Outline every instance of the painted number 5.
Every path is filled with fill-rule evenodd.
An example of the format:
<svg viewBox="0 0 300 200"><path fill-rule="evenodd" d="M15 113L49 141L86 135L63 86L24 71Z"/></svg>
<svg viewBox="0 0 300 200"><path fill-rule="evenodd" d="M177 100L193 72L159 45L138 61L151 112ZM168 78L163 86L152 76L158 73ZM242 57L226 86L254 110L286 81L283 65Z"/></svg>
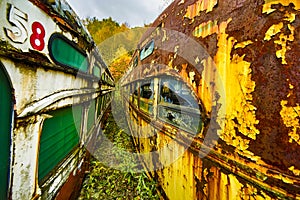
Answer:
<svg viewBox="0 0 300 200"><path fill-rule="evenodd" d="M13 5L9 3L9 8L8 19L9 23L13 26L10 28L5 28L6 32L8 38L15 43L19 43L24 44L28 37L28 31L27 29L29 25L28 22L28 15L17 8ZM31 29L32 33L30 36L30 44L32 48L36 50L41 51L45 48L45 43L44 39L46 34L45 29L41 23L39 22L33 22L31 26Z"/></svg>
<svg viewBox="0 0 300 200"><path fill-rule="evenodd" d="M28 15L17 8L13 6L15 5L10 5L10 7L8 15L8 20L12 27L11 29L7 28L5 28L7 36L14 42L23 44L26 40L28 36L27 29L26 31L26 26L28 19Z"/></svg>

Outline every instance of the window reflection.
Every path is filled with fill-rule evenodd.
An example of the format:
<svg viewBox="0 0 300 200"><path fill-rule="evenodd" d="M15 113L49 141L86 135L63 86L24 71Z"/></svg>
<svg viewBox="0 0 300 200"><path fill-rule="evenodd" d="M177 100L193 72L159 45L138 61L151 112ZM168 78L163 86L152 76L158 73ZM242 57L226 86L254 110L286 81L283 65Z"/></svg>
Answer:
<svg viewBox="0 0 300 200"><path fill-rule="evenodd" d="M140 60L142 60L146 58L153 53L154 49L154 42L153 40L149 42L141 51L140 56Z"/></svg>
<svg viewBox="0 0 300 200"><path fill-rule="evenodd" d="M185 130L194 134L196 134L201 130L202 126L201 117L199 107L197 100L193 95L193 93L184 82L178 80L165 77L161 79L160 90L160 99L158 113L159 118L164 121L170 123L179 128Z"/></svg>
<svg viewBox="0 0 300 200"><path fill-rule="evenodd" d="M146 82L142 82L142 84L140 88L140 109L145 112L149 114L153 114L153 103L154 91L154 87L153 80L150 80Z"/></svg>
<svg viewBox="0 0 300 200"><path fill-rule="evenodd" d="M144 80L139 82L134 82L128 86L128 89L130 94L130 100L133 106L137 108L140 111L152 117L156 115L160 121L165 122L190 133L195 134L199 133L202 129L201 109L198 103L198 101L193 91L185 82L178 80L173 77L168 76L166 77L158 77L151 79ZM154 105L154 101L157 101L157 108L155 114L153 109ZM154 80L159 83L154 85ZM159 94L155 94L156 90ZM157 95L158 99L154 98Z"/></svg>
<svg viewBox="0 0 300 200"><path fill-rule="evenodd" d="M171 103L177 105L185 106L190 107L198 107L197 101L195 99L192 95L187 86L183 82L176 80L169 79L165 78L166 79L162 79L161 84L160 93L162 102Z"/></svg>
<svg viewBox="0 0 300 200"><path fill-rule="evenodd" d="M132 86L131 90L134 91L132 97L132 101L135 106L138 106L138 84L136 83L135 82Z"/></svg>
<svg viewBox="0 0 300 200"><path fill-rule="evenodd" d="M149 99L153 99L153 90L154 92L153 84L149 83L147 83L141 86L141 97L144 98Z"/></svg>

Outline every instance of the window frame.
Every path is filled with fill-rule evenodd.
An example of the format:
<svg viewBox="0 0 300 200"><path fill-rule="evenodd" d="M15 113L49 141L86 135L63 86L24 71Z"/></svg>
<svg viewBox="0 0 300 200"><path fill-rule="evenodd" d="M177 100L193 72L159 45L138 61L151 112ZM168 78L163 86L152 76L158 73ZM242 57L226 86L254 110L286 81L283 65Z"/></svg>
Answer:
<svg viewBox="0 0 300 200"><path fill-rule="evenodd" d="M48 45L48 49L50 57L54 62L56 64L65 67L73 69L77 71L82 71L80 72L88 73L90 66L89 60L87 54L80 48L79 48L77 44L71 41L60 33L53 33L50 38L49 41ZM82 66L72 66L72 65L67 63L67 62L64 63L58 60L56 56L54 55L54 51L52 50L53 46L54 43L56 39L61 40L71 47L76 51L77 51L79 55L81 54L84 58L85 63L86 61L86 66L83 70L81 67Z"/></svg>
<svg viewBox="0 0 300 200"><path fill-rule="evenodd" d="M149 41L145 46L144 46L140 52L140 59L141 61L145 59L151 55L152 54L153 54L155 48L155 44L154 40ZM147 51L150 49L150 50L148 53Z"/></svg>
<svg viewBox="0 0 300 200"><path fill-rule="evenodd" d="M157 118L164 122L183 130L194 135L200 133L203 128L203 123L201 113L201 108L199 104L197 103L198 109L193 106L191 106L191 107L164 101L161 93L162 93L163 82L165 82L167 77L163 76L161 77L160 78L158 87L159 96L157 104L157 108L158 110L157 114ZM189 126L184 127L181 125L184 124L182 115L183 117L184 115L186 119L187 118L191 117L191 119L195 119L197 116L199 120L198 126L194 127L192 123L190 129ZM180 115L181 124L177 124L171 120L176 119L176 115ZM167 111L168 115L170 114L170 120L168 117L164 117L163 118L162 113ZM182 81L177 79L172 78L172 80L176 80L177 81L182 83L180 84L184 84L186 83ZM195 102L198 102L198 101L195 95L192 95L194 99ZM187 89L191 89L187 86L186 85ZM198 121L196 120L195 123L197 123ZM173 91L175 93L176 97L177 97L176 93ZM168 88L169 90L172 88ZM193 123L194 121L190 122Z"/></svg>
<svg viewBox="0 0 300 200"><path fill-rule="evenodd" d="M143 112L151 116L155 115L154 114L153 110L154 102L155 98L154 97L155 94L154 89L154 79L149 79L139 82L141 83L139 87L139 109ZM143 86L148 85L149 83L149 88L151 91L152 92L149 98L142 97ZM152 91L151 88L151 83L153 86ZM150 98L151 97L153 98ZM144 105L145 104L147 105Z"/></svg>

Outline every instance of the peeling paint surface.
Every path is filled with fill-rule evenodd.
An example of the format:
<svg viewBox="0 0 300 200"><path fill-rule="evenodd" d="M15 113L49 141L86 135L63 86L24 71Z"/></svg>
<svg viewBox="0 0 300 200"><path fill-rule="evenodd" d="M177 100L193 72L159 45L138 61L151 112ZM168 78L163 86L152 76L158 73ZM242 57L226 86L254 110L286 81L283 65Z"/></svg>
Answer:
<svg viewBox="0 0 300 200"><path fill-rule="evenodd" d="M87 128L88 119L94 117L94 121L100 122L104 114L104 110L110 102L110 93L114 85L112 77L109 70L103 61L91 37L66 1L46 1L28 0L24 1L12 0L2 0L0 4L0 64L11 85L12 95L8 98L13 108L11 128L10 155L9 171L7 175L9 182L7 193L8 199L54 199L62 188L60 195L73 195L73 191L68 188L81 184L79 176L83 176L86 168L81 168L82 163L87 154L83 145L88 136L97 124L93 123ZM83 60L87 63L87 70L76 69L72 66L65 66L61 63L55 62L50 53L56 50L49 49L52 37L63 37L68 45L81 55ZM86 112L79 112L78 119L74 120L73 109L68 113L73 129L68 126L63 127L61 132L70 131L75 137L70 140L66 135L51 131L56 126L50 125L46 128L58 137L47 138L41 143L44 121L51 117L49 113L72 108L73 105L81 105L77 108ZM51 143L53 138L60 138L71 146L64 151L65 146L58 149L55 142ZM54 160L53 165L46 169L46 173L42 176L40 172L41 167L40 162L48 163L50 159ZM91 99L98 104L93 116L89 115L88 109ZM56 153L53 149L63 152L61 158L55 160L55 156L49 157L49 151ZM40 150L42 145L46 146L45 161L41 161L42 154ZM95 73L95 66L102 74ZM78 134L84 138L78 139ZM99 102L104 104L99 107ZM62 111L62 115L67 115Z"/></svg>
<svg viewBox="0 0 300 200"><path fill-rule="evenodd" d="M265 0L265 4L263 6L263 13L265 13L269 14L277 10L273 8L272 7L272 6L277 4L281 4L285 6L288 6L290 4L294 4L296 10L300 9L300 3L299 1L291 0Z"/></svg>
<svg viewBox="0 0 300 200"><path fill-rule="evenodd" d="M220 133L220 137L229 144L237 148L238 152L246 152L249 146L250 139L255 140L258 133L259 135L259 130L254 126L260 122L256 119L255 112L257 108L250 103L253 98L251 94L255 88L255 82L253 82L251 78L251 74L250 63L243 61L243 57L241 57L234 55L232 62L227 69L229 70L236 69L236 72L230 74L235 74L233 79L225 81L230 82L231 86L236 85L240 86L239 90L230 90L225 94L229 96L229 98L226 98L226 106L229 108L226 112L226 125L222 133ZM243 139L243 137L236 134L241 133L249 139Z"/></svg>
<svg viewBox="0 0 300 200"><path fill-rule="evenodd" d="M63 99L77 94L78 95L83 93L77 89L81 88L83 89L88 87L88 82L83 79L74 77L74 75L67 75L62 72L50 72L43 69L34 69L33 66L25 65L21 66L8 68L8 72L12 78L13 86L15 89L15 94L17 99L16 104L16 111L19 116L22 112L22 117L24 117L25 113L30 114L26 110L31 108L33 104L37 102L41 104L40 108L36 111L39 111L45 108L54 101L62 100ZM6 66L15 66L14 63L7 59L2 59L3 64ZM43 98L46 103L42 103ZM70 104L74 103L71 99ZM65 84L60 84L63 82Z"/></svg>
<svg viewBox="0 0 300 200"><path fill-rule="evenodd" d="M190 18L188 19L193 19L194 17L199 15L201 11L206 11L206 13L211 12L213 9L216 4L217 6L218 0L199 0L195 2L197 3L188 6L187 11L185 15L185 17Z"/></svg>
<svg viewBox="0 0 300 200"><path fill-rule="evenodd" d="M299 157L300 153L300 82L299 60L300 20L300 2L295 0L267 0L263 1L237 0L212 1L204 6L203 1L187 1L183 2L176 0L163 14L152 25L157 26L163 23L166 28L181 32L192 38L204 47L207 54L196 52L189 48L189 54L193 59L186 59L182 56L185 49L183 43L172 41L172 33L165 31L151 37L160 41L163 45L168 47L169 52L163 52L154 51L153 56L140 64L154 63L165 64L166 68L159 66L162 71L179 75L190 87L200 100L203 106L203 118L205 122L204 130L198 133L190 147L178 160L164 169L152 174L158 178L167 196L171 199L180 199L182 192L195 199L300 199L300 161ZM179 131L173 131L172 126L157 132L156 143L163 147L167 142L161 140L171 141L175 138L181 145L188 144L184 141L185 135ZM141 70L133 75L129 73L130 81L136 81L143 77L151 77L151 69ZM201 148L214 144L206 158L199 159L206 152ZM140 146L147 150L147 138L142 140L136 139ZM134 119L150 121L141 117L137 108ZM133 130L140 131L135 129L137 125L132 122ZM178 187L174 186L176 181Z"/></svg>
<svg viewBox="0 0 300 200"><path fill-rule="evenodd" d="M22 126L15 128L14 133L14 142L13 146L15 158L14 159L14 163L12 167L13 174L13 178L12 182L13 184L12 199L31 199L32 195L35 191L37 186L35 178L37 172L36 165L36 161L38 157L37 149L38 149L39 138L39 134L33 134L35 133L39 133L43 124L44 120L47 116L39 116L35 117L32 117L25 122L22 122L27 124L26 126Z"/></svg>
<svg viewBox="0 0 300 200"><path fill-rule="evenodd" d="M288 134L290 138L289 141L291 143L295 142L299 144L297 145L300 145L300 118L299 120L300 112L300 107L298 103L296 107L288 107L286 106L288 102L286 101L282 101L281 103L282 109L280 113L286 127L290 129L290 131Z"/></svg>

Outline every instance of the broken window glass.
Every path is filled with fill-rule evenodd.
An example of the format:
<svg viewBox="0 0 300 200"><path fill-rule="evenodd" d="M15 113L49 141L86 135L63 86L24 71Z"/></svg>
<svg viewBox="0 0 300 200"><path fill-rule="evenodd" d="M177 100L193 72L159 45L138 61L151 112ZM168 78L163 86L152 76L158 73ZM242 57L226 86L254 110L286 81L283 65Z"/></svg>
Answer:
<svg viewBox="0 0 300 200"><path fill-rule="evenodd" d="M141 51L140 56L140 60L142 60L146 58L153 53L154 49L154 42L153 40L149 42Z"/></svg>
<svg viewBox="0 0 300 200"><path fill-rule="evenodd" d="M177 80L172 77L162 77L160 84L160 101L158 107L158 117L162 120L190 133L197 134L202 128L202 122L201 118L200 109L197 99L194 94L194 93L188 86L185 82Z"/></svg>

